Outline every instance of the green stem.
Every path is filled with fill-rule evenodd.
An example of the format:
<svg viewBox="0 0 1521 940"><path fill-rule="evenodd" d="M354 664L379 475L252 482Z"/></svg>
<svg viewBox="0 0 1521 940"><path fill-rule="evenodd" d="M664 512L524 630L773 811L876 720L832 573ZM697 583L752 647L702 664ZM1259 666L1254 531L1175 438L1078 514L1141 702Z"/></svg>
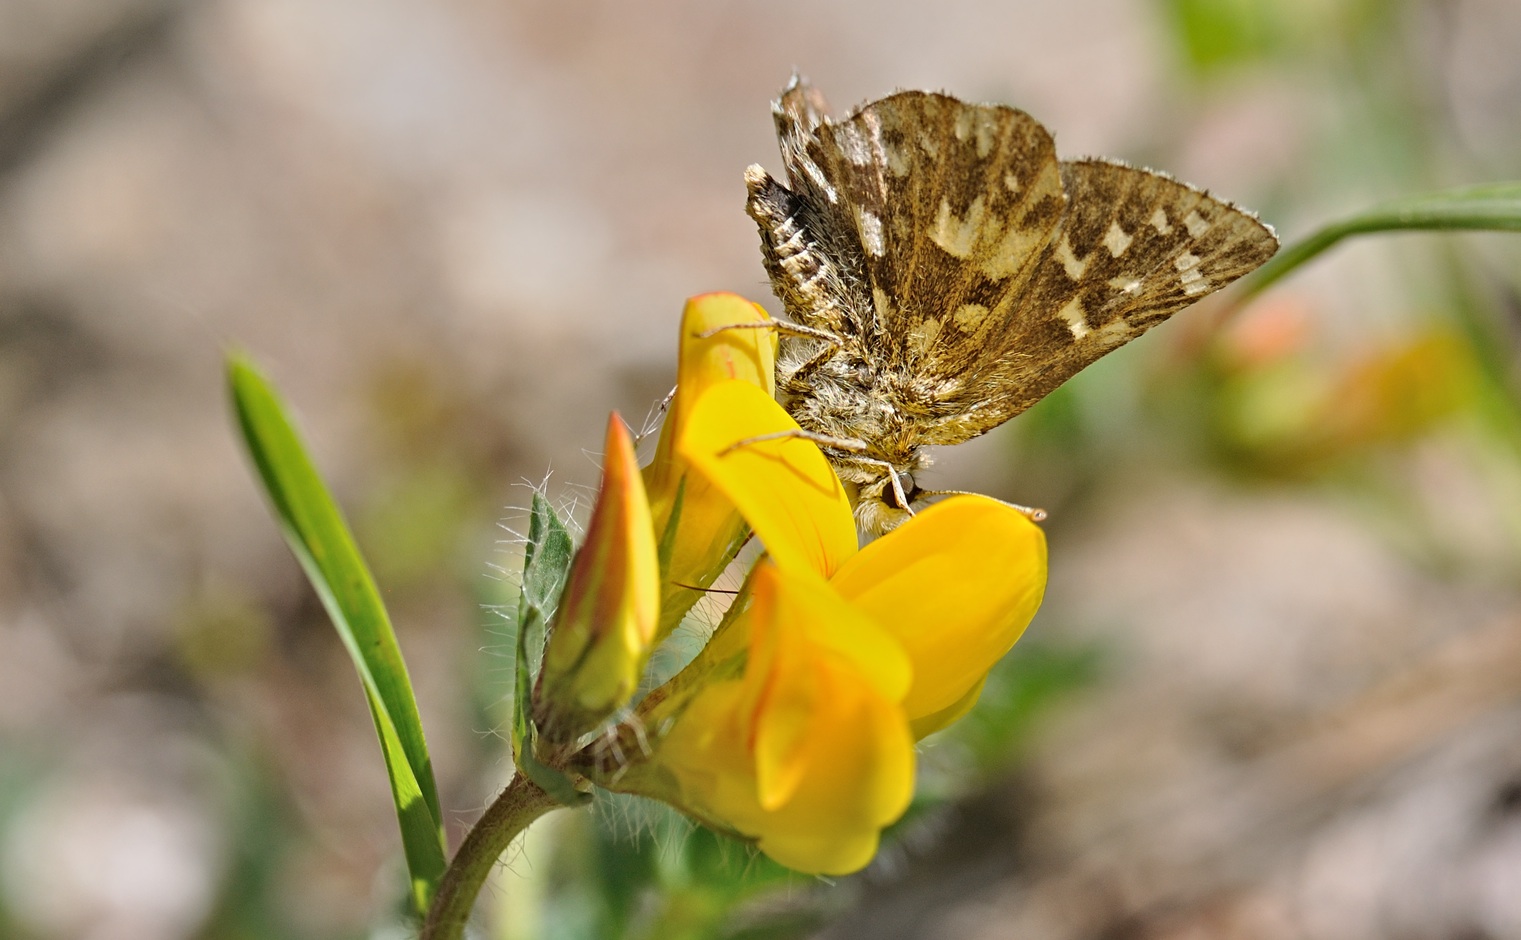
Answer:
<svg viewBox="0 0 1521 940"><path fill-rule="evenodd" d="M460 940L477 897L487 877L515 837L536 819L561 806L540 787L525 776L517 774L471 829L442 877L421 932L420 940Z"/></svg>
<svg viewBox="0 0 1521 940"><path fill-rule="evenodd" d="M1474 186L1393 200L1324 227L1285 249L1255 272L1245 283L1245 289L1237 295L1237 305L1241 304L1305 263L1350 236L1389 231L1521 231L1521 182L1512 181Z"/></svg>

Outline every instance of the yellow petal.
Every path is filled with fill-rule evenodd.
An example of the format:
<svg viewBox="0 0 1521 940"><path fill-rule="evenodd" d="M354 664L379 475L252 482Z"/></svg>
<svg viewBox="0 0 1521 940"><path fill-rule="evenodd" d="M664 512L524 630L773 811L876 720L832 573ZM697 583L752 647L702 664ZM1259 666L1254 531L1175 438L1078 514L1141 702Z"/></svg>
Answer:
<svg viewBox="0 0 1521 940"><path fill-rule="evenodd" d="M654 461L644 471L657 537L669 536L659 637L669 634L732 558L748 531L734 505L704 478L691 473L688 462L676 454L675 445L699 396L716 383L737 380L747 382L772 395L777 337L772 329L745 328L722 330L706 338L702 334L719 327L770 322L763 309L735 294L711 293L689 299L683 314L680 330L677 386L662 429ZM666 533L675 515L675 531Z"/></svg>
<svg viewBox="0 0 1521 940"><path fill-rule="evenodd" d="M846 874L864 867L876 852L881 829L897 819L906 809L912 796L914 780L914 744L900 709L838 663L827 659L816 664L808 679L827 708L815 714L798 761L808 769L786 802L755 819L759 847L779 863L801 871L828 874Z"/></svg>
<svg viewBox="0 0 1521 940"><path fill-rule="evenodd" d="M945 728L959 720L972 710L977 703L986 684L986 675L959 699L944 709L914 718L910 723L913 737L918 740Z"/></svg>
<svg viewBox="0 0 1521 940"><path fill-rule="evenodd" d="M755 601L738 626L752 635L751 653L742 678L714 683L699 693L659 748L655 760L673 773L688 809L701 818L719 821L756 840L761 849L780 863L804 872L845 874L865 866L876 852L881 829L902 815L912 795L914 771L913 740L897 699L909 685L906 658L880 629L847 606L813 576L788 572L764 563L755 579Z"/></svg>
<svg viewBox="0 0 1521 940"><path fill-rule="evenodd" d="M852 513L844 488L818 447L810 441L783 435L800 430L795 422L771 397L753 384L733 380L713 386L698 400L677 448L693 467L733 502L780 566L829 576L856 551L858 542Z"/></svg>
<svg viewBox="0 0 1521 940"><path fill-rule="evenodd" d="M685 412L707 388L724 381L737 380L748 382L774 396L774 377L777 336L774 329L756 328L744 325L769 323L770 319L763 308L735 294L717 292L697 296L689 300L683 313L679 355L677 396L671 404L671 416L679 426L685 419Z"/></svg>
<svg viewBox="0 0 1521 940"><path fill-rule="evenodd" d="M535 704L536 716L547 736L566 741L592 728L627 702L637 688L652 647L659 602L658 556L648 502L629 433L616 413L609 420L602 485L584 543L575 558L545 652L540 692Z"/></svg>
<svg viewBox="0 0 1521 940"><path fill-rule="evenodd" d="M1046 543L1042 531L1018 511L984 496L958 496L926 509L849 559L830 583L843 597L873 618L902 643L913 665L914 683L903 704L912 722L951 708L979 684L990 669L1018 639L1040 605L1047 577Z"/></svg>
<svg viewBox="0 0 1521 940"><path fill-rule="evenodd" d="M818 716L834 706L827 692L817 682L785 681L821 669L839 671L852 677L850 681L867 685L882 701L899 703L911 686L911 671L906 653L874 622L843 601L827 584L807 573L789 572L764 562L754 578L754 602L751 610L752 638L746 687L758 718L753 734L759 800L764 809L774 809L792 798L802 777L808 772L809 738L814 734Z"/></svg>
<svg viewBox="0 0 1521 940"><path fill-rule="evenodd" d="M774 330L753 328L726 329L705 337L705 333L720 327L769 322L769 317L761 307L731 293L708 293L688 300L681 319L676 390L668 409L654 460L648 469L646 480L653 500L674 498L677 478L684 468L675 461L675 446L696 401L707 389L721 382L735 380L748 382L763 389L769 397L774 395L774 374L777 340Z"/></svg>

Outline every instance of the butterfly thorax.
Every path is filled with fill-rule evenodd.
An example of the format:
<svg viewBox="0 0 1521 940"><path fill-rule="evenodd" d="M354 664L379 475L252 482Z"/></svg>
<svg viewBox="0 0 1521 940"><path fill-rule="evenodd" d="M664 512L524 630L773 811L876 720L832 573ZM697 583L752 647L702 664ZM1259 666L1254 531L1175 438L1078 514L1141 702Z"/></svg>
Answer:
<svg viewBox="0 0 1521 940"><path fill-rule="evenodd" d="M924 437L923 425L933 405L910 373L842 349L813 364L805 378L797 373L820 352L810 340L784 340L777 365L785 405L801 428L821 438L853 443L854 449L825 446L825 450L851 494L861 529L876 535L904 521L917 491L913 475L929 463L920 445Z"/></svg>

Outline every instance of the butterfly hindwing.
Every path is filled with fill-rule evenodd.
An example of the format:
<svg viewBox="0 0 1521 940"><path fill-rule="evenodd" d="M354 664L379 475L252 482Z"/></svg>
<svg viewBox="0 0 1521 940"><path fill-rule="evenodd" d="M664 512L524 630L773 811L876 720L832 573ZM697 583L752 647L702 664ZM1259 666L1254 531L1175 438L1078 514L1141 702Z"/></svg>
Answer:
<svg viewBox="0 0 1521 940"><path fill-rule="evenodd" d="M799 323L847 339L862 339L877 332L869 291L864 290L862 247L851 225L849 213L811 153L816 147L818 129L827 122L827 103L817 90L795 76L772 109L786 172L786 186L755 165L746 170L747 212L760 226L763 257L773 285L790 318Z"/></svg>
<svg viewBox="0 0 1521 940"><path fill-rule="evenodd" d="M1111 161L1091 159L1063 162L1060 168L1069 203L1061 227L1041 258L1038 270L1000 337L965 389L967 407L978 415L976 423L1000 423L1026 409L1083 368L1187 306L1259 266L1277 249L1273 232L1249 213L1164 175Z"/></svg>

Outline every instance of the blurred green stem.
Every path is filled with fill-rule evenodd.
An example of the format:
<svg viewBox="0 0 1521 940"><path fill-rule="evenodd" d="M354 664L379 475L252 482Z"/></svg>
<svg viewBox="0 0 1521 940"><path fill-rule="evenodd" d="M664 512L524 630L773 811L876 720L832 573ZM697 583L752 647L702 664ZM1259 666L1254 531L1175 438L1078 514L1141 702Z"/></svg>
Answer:
<svg viewBox="0 0 1521 940"><path fill-rule="evenodd" d="M1286 248L1244 282L1245 289L1237 295L1236 305L1240 306L1275 282L1346 238L1355 235L1396 231L1521 231L1521 182L1511 181L1462 188L1392 200L1348 218L1326 226Z"/></svg>
<svg viewBox="0 0 1521 940"><path fill-rule="evenodd" d="M471 829L441 879L420 936L420 940L460 940L477 897L488 875L516 836L535 820L561 805L540 787L524 775L517 774Z"/></svg>

